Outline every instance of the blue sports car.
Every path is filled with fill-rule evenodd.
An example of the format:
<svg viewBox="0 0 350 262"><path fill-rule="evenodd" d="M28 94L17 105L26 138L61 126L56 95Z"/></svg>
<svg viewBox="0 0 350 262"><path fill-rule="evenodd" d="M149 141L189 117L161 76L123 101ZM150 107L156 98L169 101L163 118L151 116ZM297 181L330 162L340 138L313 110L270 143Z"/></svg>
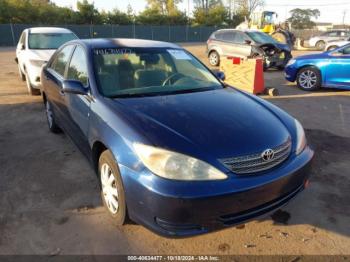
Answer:
<svg viewBox="0 0 350 262"><path fill-rule="evenodd" d="M292 82L297 81L297 84L300 89L308 91L318 90L322 87L338 88L345 89L350 89L350 44L322 53L307 55L298 57L291 60L289 62L285 68L285 77L287 80Z"/></svg>
<svg viewBox="0 0 350 262"><path fill-rule="evenodd" d="M45 104L49 129L53 132L64 130L89 159L99 178L103 203L117 225L123 225L128 218L166 236L185 236L202 233L238 224L278 209L306 187L313 153L307 144L303 128L299 122L277 107L255 96L247 94L226 85L197 59L178 45L163 42L129 39L95 39L91 40L75 40L67 43L57 50L42 71L43 98Z"/></svg>

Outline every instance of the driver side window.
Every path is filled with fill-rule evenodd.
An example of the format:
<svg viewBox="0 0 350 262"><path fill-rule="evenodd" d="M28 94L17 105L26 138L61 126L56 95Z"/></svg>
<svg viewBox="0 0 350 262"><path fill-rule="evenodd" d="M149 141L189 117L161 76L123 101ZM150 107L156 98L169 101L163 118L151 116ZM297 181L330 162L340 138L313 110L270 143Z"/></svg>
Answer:
<svg viewBox="0 0 350 262"><path fill-rule="evenodd" d="M67 77L68 80L75 80L80 81L86 88L88 85L88 80L87 63L84 49L80 46L77 46L75 50L71 59L70 64L68 68Z"/></svg>
<svg viewBox="0 0 350 262"><path fill-rule="evenodd" d="M50 66L51 69L61 76L64 77L66 67L72 51L74 46L72 45L68 45L58 52L55 57Z"/></svg>

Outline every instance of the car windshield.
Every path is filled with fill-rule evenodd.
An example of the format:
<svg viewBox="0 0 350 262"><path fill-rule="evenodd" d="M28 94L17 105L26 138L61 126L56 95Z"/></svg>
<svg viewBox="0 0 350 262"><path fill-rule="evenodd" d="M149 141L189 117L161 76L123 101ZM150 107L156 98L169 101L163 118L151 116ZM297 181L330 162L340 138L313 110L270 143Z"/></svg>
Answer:
<svg viewBox="0 0 350 262"><path fill-rule="evenodd" d="M271 43L278 43L275 39L265 33L261 32L247 32L247 35L251 37L254 41L260 44Z"/></svg>
<svg viewBox="0 0 350 262"><path fill-rule="evenodd" d="M223 88L223 85L215 78L211 72L189 53L182 49L150 48L114 48L110 49L94 49L94 67L98 85L101 93L107 97L120 97L143 96L161 95L178 93L202 91Z"/></svg>
<svg viewBox="0 0 350 262"><path fill-rule="evenodd" d="M29 34L28 43L29 49L57 49L63 44L69 41L78 38L72 33L31 33Z"/></svg>

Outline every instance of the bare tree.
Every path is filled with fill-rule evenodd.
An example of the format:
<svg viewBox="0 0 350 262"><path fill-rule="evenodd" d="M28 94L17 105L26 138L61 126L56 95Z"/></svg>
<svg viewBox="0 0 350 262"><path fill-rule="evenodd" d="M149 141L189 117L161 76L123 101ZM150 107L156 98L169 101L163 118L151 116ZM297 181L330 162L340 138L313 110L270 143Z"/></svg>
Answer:
<svg viewBox="0 0 350 262"><path fill-rule="evenodd" d="M259 7L260 7L264 6L265 2L264 0L248 0L247 3L247 9L249 16Z"/></svg>

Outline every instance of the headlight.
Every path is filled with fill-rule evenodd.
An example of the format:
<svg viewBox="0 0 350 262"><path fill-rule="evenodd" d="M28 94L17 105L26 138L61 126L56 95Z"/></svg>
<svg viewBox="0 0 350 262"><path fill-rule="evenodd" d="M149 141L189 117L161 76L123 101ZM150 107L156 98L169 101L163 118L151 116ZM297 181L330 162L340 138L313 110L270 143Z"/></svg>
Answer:
<svg viewBox="0 0 350 262"><path fill-rule="evenodd" d="M30 60L30 62L33 66L40 67L47 62L43 60Z"/></svg>
<svg viewBox="0 0 350 262"><path fill-rule="evenodd" d="M288 66L293 65L296 61L296 59L293 59L289 60L289 61L286 66Z"/></svg>
<svg viewBox="0 0 350 262"><path fill-rule="evenodd" d="M306 145L306 139L304 130L302 126L299 121L295 119L296 131L297 138L296 149L296 153L297 155L301 153L304 149Z"/></svg>
<svg viewBox="0 0 350 262"><path fill-rule="evenodd" d="M152 172L157 175L168 179L179 180L220 180L228 178L225 174L213 167L206 163L202 161L182 154L169 151L141 144L134 144L134 148L136 153L139 157L145 166Z"/></svg>

